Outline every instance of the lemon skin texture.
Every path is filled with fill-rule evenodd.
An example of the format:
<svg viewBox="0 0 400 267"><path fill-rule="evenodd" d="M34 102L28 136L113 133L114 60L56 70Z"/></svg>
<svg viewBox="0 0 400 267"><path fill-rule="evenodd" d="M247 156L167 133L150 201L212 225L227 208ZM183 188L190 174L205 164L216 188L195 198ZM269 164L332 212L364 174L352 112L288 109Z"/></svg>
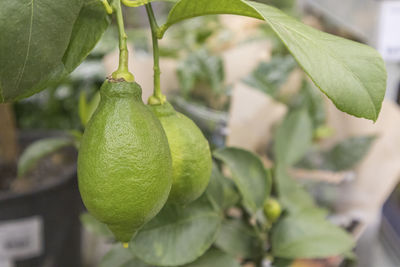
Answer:
<svg viewBox="0 0 400 267"><path fill-rule="evenodd" d="M167 102L156 105L150 105L153 111L159 119L167 136L172 157L173 175L173 181L171 191L169 197L168 202L185 205L195 200L203 194L209 182L212 168L212 162L209 144L201 131L194 122L182 114L175 111L173 107Z"/></svg>
<svg viewBox="0 0 400 267"><path fill-rule="evenodd" d="M167 138L159 121L147 106L142 102L140 86L136 83L106 81L100 90L101 98L100 104L88 124L80 146L78 160L78 177L79 189L84 203L90 213L100 221L106 224L114 234L117 240L123 242L128 242L144 224L154 217L164 205L168 197L172 182L172 163Z"/></svg>

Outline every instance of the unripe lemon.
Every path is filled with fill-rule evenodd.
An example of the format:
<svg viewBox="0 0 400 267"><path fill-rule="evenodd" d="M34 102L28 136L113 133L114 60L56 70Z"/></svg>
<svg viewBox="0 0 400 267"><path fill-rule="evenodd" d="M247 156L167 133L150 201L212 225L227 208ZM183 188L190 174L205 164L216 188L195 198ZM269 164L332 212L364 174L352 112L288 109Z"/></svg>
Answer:
<svg viewBox="0 0 400 267"><path fill-rule="evenodd" d="M175 111L173 107L167 102L163 104L150 105L150 106L160 121L167 136L172 157L173 175L173 181L171 190L168 201L174 203L185 205L195 200L203 194L209 182L212 168L212 162L210 150L208 142L200 130L193 121L182 114Z"/></svg>
<svg viewBox="0 0 400 267"><path fill-rule="evenodd" d="M281 216L282 210L281 206L278 201L274 198L269 198L264 204L264 213L269 221L272 223L276 222L279 218Z"/></svg>
<svg viewBox="0 0 400 267"><path fill-rule="evenodd" d="M168 197L172 182L172 163L167 138L159 121L147 106L142 102L140 86L135 83L106 81L101 88L101 101L96 111L87 126L80 147L78 161L78 173L79 187L83 201L89 212L100 221L108 225L118 241L128 242L142 226L156 215L164 205Z"/></svg>

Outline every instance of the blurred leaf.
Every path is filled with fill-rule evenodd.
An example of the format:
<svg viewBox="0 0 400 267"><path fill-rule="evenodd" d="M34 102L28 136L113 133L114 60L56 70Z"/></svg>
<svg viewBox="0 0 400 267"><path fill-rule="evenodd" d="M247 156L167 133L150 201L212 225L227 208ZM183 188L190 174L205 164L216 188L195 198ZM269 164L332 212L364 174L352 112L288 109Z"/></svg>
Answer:
<svg viewBox="0 0 400 267"><path fill-rule="evenodd" d="M305 189L300 186L298 182L291 178L288 174L285 166L277 165L275 169L275 179L277 186L278 197L280 202L287 211L291 214L300 214L307 211L307 212L317 214L322 218L326 217L327 213L325 210L316 206L313 199L309 193Z"/></svg>
<svg viewBox="0 0 400 267"><path fill-rule="evenodd" d="M237 148L223 148L214 152L214 157L224 162L228 166L231 171L233 180L242 196L244 206L253 216L260 209L263 207L264 202L269 196L271 189L271 178L260 159L255 155L245 150Z"/></svg>
<svg viewBox="0 0 400 267"><path fill-rule="evenodd" d="M80 216L80 220L83 226L89 231L97 235L109 238L113 238L114 236L107 226L96 219L91 215L89 213L85 213Z"/></svg>
<svg viewBox="0 0 400 267"><path fill-rule="evenodd" d="M277 130L274 148L274 153L276 162L282 165L290 166L294 164L301 159L310 147L312 142L312 137L313 133L311 120L308 114L304 109L300 111L295 111L286 116L284 120Z"/></svg>
<svg viewBox="0 0 400 267"><path fill-rule="evenodd" d="M198 82L203 82L210 86L214 93L219 94L223 92L224 86L223 82L224 80L224 70L223 63L221 58L210 54L207 50L202 49L189 54L187 58L179 65L177 70L178 76L183 93L186 97L193 90Z"/></svg>
<svg viewBox="0 0 400 267"><path fill-rule="evenodd" d="M138 259L134 258L132 259L121 266L122 267L153 267L155 266L151 266L146 264ZM116 266L113 265L108 265L114 267Z"/></svg>
<svg viewBox="0 0 400 267"><path fill-rule="evenodd" d="M332 224L325 219L327 212L315 205L313 200L309 194L299 186L297 182L288 176L287 172L284 166L277 166L275 172L279 199L287 211L287 215L278 221L272 229L271 245L274 256L293 259L302 258L325 258L331 256L341 255L353 248L354 244L352 237L339 227Z"/></svg>
<svg viewBox="0 0 400 267"><path fill-rule="evenodd" d="M74 69L87 55L97 42L110 21L104 9L99 9L100 1L82 0L61 0L57 1L47 0L39 1L7 1L3 3L0 12L0 31L2 35L0 42L0 63L2 67L0 71L0 102L17 100L29 96L42 90L49 85L59 80Z"/></svg>
<svg viewBox="0 0 400 267"><path fill-rule="evenodd" d="M242 258L246 259L258 257L262 252L262 244L254 229L241 220L234 219L232 220L225 220L223 222L216 241L215 244L218 248L222 250L236 258Z"/></svg>
<svg viewBox="0 0 400 267"><path fill-rule="evenodd" d="M35 167L39 160L40 160L46 156L51 154L64 147L69 146L74 144L72 139L64 137L58 137L56 138L49 138L40 140L35 142L28 146L22 154L18 162L18 176L20 177L24 175L28 172Z"/></svg>
<svg viewBox="0 0 400 267"><path fill-rule="evenodd" d="M325 160L324 169L335 171L341 171L350 169L364 158L370 149L371 145L375 140L377 136L362 136L360 137L352 137L345 140L334 146L331 150L327 151L324 155Z"/></svg>
<svg viewBox="0 0 400 267"><path fill-rule="evenodd" d="M294 259L303 258L324 258L341 255L351 250L355 245L352 237L339 227L332 224L319 216L312 213L304 212L286 216L275 225L272 231L271 245L273 255L278 257Z"/></svg>
<svg viewBox="0 0 400 267"><path fill-rule="evenodd" d="M99 265L99 267L125 267L125 264L129 263L133 258L133 256L129 249L125 249L122 245L118 243L103 257ZM141 265L138 265L134 267L142 267ZM142 266L145 267L147 266L145 265ZM82 217L81 215L81 219L82 221Z"/></svg>
<svg viewBox="0 0 400 267"><path fill-rule="evenodd" d="M69 130L68 133L73 137L75 142L74 143L75 147L76 147L78 151L79 149L79 145L83 135L83 132L76 130Z"/></svg>
<svg viewBox="0 0 400 267"><path fill-rule="evenodd" d="M222 175L218 169L218 168L214 162L211 178L209 185L207 189L207 194L210 195L220 208L224 210L229 208L235 205L240 199L239 193L235 190L233 182L227 178Z"/></svg>
<svg viewBox="0 0 400 267"><path fill-rule="evenodd" d="M383 59L378 52L371 47L319 31L300 22L274 7L252 1L234 0L180 0L174 6L169 13L166 24L162 25L158 34L160 38L170 26L181 21L194 17L212 14L233 14L247 16L263 20L270 26L283 42L300 65L318 87L331 99L338 109L358 117L363 117L375 121L379 115L386 88L386 80L387 76Z"/></svg>
<svg viewBox="0 0 400 267"><path fill-rule="evenodd" d="M216 211L204 195L200 199L186 206L180 206L171 204L167 204L155 218L147 224L144 227L137 235L131 243L130 247L135 256L148 264L152 264L160 266L171 266L187 264L195 260L206 252L215 240L223 217Z"/></svg>
<svg viewBox="0 0 400 267"><path fill-rule="evenodd" d="M125 248L119 243L115 245L114 245L112 249L103 257L98 267L152 267L135 258L134 259L133 255L130 250Z"/></svg>
<svg viewBox="0 0 400 267"><path fill-rule="evenodd" d="M260 90L274 98L278 98L280 88L287 80L290 74L293 70L296 65L295 60L290 56L276 56L267 62L263 62L247 77L244 80L245 83L255 88Z"/></svg>
<svg viewBox="0 0 400 267"><path fill-rule="evenodd" d="M322 169L332 171L341 171L348 170L352 168L362 160L368 153L373 143L377 137L375 136L360 136L356 137L351 137L337 144L329 150L323 151L314 151L308 154L297 166L302 168L313 169Z"/></svg>
<svg viewBox="0 0 400 267"><path fill-rule="evenodd" d="M190 263L181 267L240 267L240 264L235 259L221 251L215 248L212 248L209 250L202 256L194 262Z"/></svg>
<svg viewBox="0 0 400 267"><path fill-rule="evenodd" d="M81 91L79 101L79 115L83 126L86 127L86 126L99 104L100 100L100 95L98 91L93 97L89 103L87 99L86 93L85 91Z"/></svg>

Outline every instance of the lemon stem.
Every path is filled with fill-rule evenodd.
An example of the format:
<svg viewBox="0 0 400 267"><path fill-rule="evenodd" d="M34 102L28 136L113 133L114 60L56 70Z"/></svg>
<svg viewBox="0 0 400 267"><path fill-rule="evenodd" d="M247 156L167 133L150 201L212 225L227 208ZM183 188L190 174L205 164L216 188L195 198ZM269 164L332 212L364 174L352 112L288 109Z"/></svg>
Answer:
<svg viewBox="0 0 400 267"><path fill-rule="evenodd" d="M123 79L128 82L134 82L134 76L129 72L128 65L128 59L127 36L125 30L123 16L122 11L121 4L120 0L117 0L113 2L113 9L115 12L118 26L119 34L119 48L120 52L119 59L119 66L117 70L111 75L115 79Z"/></svg>
<svg viewBox="0 0 400 267"><path fill-rule="evenodd" d="M101 1L103 4L105 9L108 14L112 14L113 12L113 10L111 6L108 2L107 0L101 0Z"/></svg>
<svg viewBox="0 0 400 267"><path fill-rule="evenodd" d="M155 18L153 10L151 3L149 3L145 5L148 16L152 34L153 51L154 65L153 70L154 68L154 86L153 101L160 102L158 103L163 104L165 102L166 98L162 93L161 91L160 78L161 73L159 61L159 46L158 42L157 33L159 29L159 27Z"/></svg>
<svg viewBox="0 0 400 267"><path fill-rule="evenodd" d="M138 7L143 5L149 3L149 0L121 0L123 4L129 7Z"/></svg>

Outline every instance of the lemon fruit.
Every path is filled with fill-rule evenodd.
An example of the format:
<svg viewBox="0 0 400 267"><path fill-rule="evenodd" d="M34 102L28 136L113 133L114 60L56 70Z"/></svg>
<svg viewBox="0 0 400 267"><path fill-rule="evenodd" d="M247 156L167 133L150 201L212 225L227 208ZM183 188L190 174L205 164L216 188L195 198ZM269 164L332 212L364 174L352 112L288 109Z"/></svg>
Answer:
<svg viewBox="0 0 400 267"><path fill-rule="evenodd" d="M281 216L282 210L281 206L278 201L274 198L269 198L264 204L264 213L269 221L272 223L276 222L279 218Z"/></svg>
<svg viewBox="0 0 400 267"><path fill-rule="evenodd" d="M203 194L210 180L212 166L212 162L210 150L208 142L200 130L193 121L175 110L167 101L162 104L154 104L150 105L153 111L159 119L167 136L172 157L173 179L172 186L168 202L184 205L193 201Z"/></svg>
<svg viewBox="0 0 400 267"><path fill-rule="evenodd" d="M157 214L166 202L169 194L172 182L172 163L167 138L159 121L147 106L142 102L140 86L136 83L106 81L100 90L101 98L100 104L87 126L80 146L78 160L78 172L79 188L84 203L90 213L100 221L106 224L114 234L117 240L123 242L128 242L142 226Z"/></svg>

